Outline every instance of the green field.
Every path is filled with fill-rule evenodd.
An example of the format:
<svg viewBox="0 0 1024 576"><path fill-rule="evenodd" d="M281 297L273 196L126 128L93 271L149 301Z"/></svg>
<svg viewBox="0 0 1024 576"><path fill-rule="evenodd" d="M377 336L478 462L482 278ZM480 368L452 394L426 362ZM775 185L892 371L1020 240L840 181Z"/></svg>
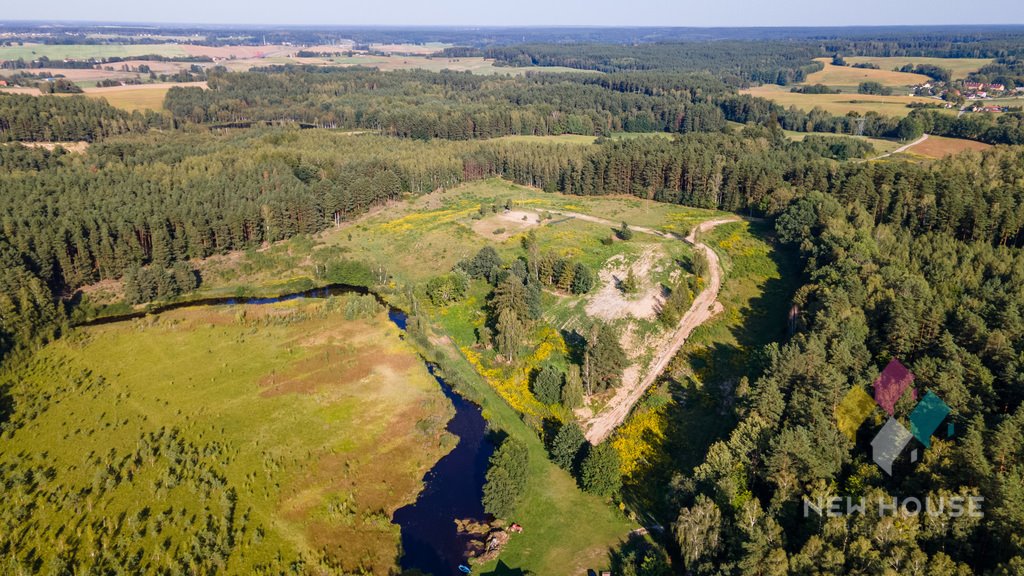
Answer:
<svg viewBox="0 0 1024 576"><path fill-rule="evenodd" d="M882 71L890 71L908 64L916 65L921 64L934 65L951 71L953 80L962 79L969 74L994 61L993 60L980 58L940 58L918 57L846 57L847 64L868 63L877 64Z"/></svg>
<svg viewBox="0 0 1024 576"><path fill-rule="evenodd" d="M91 45L87 44L70 44L66 45L48 44L26 44L22 46L0 46L0 61L21 59L30 60L45 56L52 60L74 59L79 60L86 60L92 58L124 57L154 54L171 57L176 56L185 56L188 54L177 44L144 44L136 45L102 44Z"/></svg>
<svg viewBox="0 0 1024 576"><path fill-rule="evenodd" d="M0 540L37 571L58 573L62 560L103 572L116 567L134 573L282 573L299 564L314 572L339 570L383 574L392 571L398 552L398 527L390 522L392 511L416 498L423 475L453 444L444 427L453 409L408 343L382 313L369 320L345 320L346 297L322 301L182 310L140 320L75 330L2 378L0 387L16 406L0 441L0 465L6 486L0 520Z"/></svg>

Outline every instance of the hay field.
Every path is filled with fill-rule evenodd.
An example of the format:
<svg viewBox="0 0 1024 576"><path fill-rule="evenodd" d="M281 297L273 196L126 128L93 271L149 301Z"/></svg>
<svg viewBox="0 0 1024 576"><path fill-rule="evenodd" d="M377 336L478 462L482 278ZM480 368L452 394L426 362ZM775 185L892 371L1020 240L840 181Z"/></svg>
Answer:
<svg viewBox="0 0 1024 576"><path fill-rule="evenodd" d="M896 87L910 86L928 81L930 78L924 75L898 72L883 67L877 70L871 69L854 68L850 66L832 66L830 58L818 58L814 60L824 63L825 69L808 75L804 83L809 85L820 84L835 87L851 87L855 88L862 82L871 81L878 82L885 86Z"/></svg>
<svg viewBox="0 0 1024 576"><path fill-rule="evenodd" d="M807 111L817 107L836 115L844 115L850 112L856 112L862 115L871 112L892 116L903 117L912 111L906 106L911 102L934 103L932 99L899 95L886 96L857 94L802 94L790 92L788 87L772 85L765 85L743 90L740 92L769 99L785 107L795 106L799 109Z"/></svg>

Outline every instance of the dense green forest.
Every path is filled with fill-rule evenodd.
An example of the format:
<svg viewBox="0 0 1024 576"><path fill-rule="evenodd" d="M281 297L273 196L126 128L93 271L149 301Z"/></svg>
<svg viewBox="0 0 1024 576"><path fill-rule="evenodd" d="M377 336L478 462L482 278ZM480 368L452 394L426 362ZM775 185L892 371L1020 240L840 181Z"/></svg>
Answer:
<svg viewBox="0 0 1024 576"><path fill-rule="evenodd" d="M165 105L179 120L227 125L260 121L288 121L316 127L374 130L384 134L422 139L438 138L459 140L510 135L605 134L620 131L640 132L659 131L678 132L720 130L725 126L721 113L708 101L710 94L726 92L724 84L706 76L671 76L662 75L593 77L586 75L532 75L528 78L486 77L463 73L431 73L419 71L380 72L374 69L313 67L274 67L258 72L212 75L209 81L210 89L172 88Z"/></svg>
<svg viewBox="0 0 1024 576"><path fill-rule="evenodd" d="M42 98L26 95L0 93L0 142L23 141L94 141L113 135L144 131L150 128L166 127L168 120L161 115L150 112L146 114L126 112L101 101L80 96L76 97Z"/></svg>

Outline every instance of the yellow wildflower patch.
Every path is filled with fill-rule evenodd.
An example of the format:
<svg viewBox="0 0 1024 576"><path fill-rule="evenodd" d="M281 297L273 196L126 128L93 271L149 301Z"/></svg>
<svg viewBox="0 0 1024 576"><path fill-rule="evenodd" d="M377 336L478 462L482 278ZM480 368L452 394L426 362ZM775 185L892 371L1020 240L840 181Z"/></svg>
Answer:
<svg viewBox="0 0 1024 576"><path fill-rule="evenodd" d="M661 450L661 445L665 437L665 417L662 410L642 407L635 411L616 433L611 445L619 454L621 462L621 471L624 476L631 477L636 473Z"/></svg>

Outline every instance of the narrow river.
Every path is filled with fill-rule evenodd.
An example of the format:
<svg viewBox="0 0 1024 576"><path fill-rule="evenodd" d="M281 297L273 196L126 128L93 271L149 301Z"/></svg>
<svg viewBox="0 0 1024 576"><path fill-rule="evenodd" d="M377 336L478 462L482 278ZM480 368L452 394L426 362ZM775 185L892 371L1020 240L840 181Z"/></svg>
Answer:
<svg viewBox="0 0 1024 576"><path fill-rule="evenodd" d="M437 374L434 366L424 360L424 364L455 408L455 415L447 425L446 430L458 438L456 447L440 460L423 478L424 487L415 502L396 511L391 521L400 527L403 554L399 566L404 570L416 570L435 576L461 575L458 566L465 563L467 538L457 532L455 521L459 519L483 520L486 516L481 503L482 492L488 461L494 448L486 434L487 424L478 406L460 396ZM183 308L224 305L262 305L303 298L322 298L345 294L372 294L387 308L389 320L404 332L407 326L407 314L363 287L336 284L320 288L269 298L254 298L219 297L157 306L147 311L99 318L80 324L84 326L116 323Z"/></svg>

